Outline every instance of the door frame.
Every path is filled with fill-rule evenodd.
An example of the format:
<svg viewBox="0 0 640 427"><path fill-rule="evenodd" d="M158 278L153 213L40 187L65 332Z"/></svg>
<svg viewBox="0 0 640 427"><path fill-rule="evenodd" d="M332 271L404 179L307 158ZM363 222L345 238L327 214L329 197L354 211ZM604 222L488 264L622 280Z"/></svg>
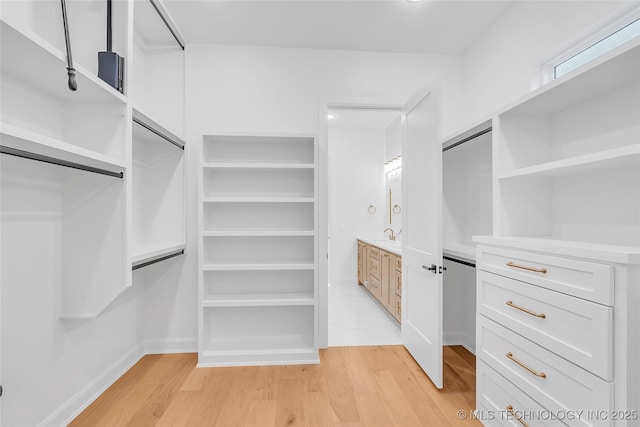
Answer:
<svg viewBox="0 0 640 427"><path fill-rule="evenodd" d="M318 314L317 322L318 326L318 339L317 344L318 348L328 348L328 282L329 278L328 263L329 212L328 207L329 197L328 190L329 186L328 167L328 120L327 115L329 109L362 110L396 110L402 115L402 105L373 103L362 100L345 100L337 101L318 98L318 165L319 169L318 178L319 182L318 189L318 240L317 244L318 258L318 288L317 292Z"/></svg>

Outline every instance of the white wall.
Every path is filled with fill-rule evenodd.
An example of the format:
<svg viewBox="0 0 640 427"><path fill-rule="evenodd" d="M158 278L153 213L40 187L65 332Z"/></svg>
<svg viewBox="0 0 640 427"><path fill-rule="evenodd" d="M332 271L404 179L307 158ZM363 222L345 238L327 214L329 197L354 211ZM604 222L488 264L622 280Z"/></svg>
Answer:
<svg viewBox="0 0 640 427"><path fill-rule="evenodd" d="M464 119L459 123L464 124L479 121L496 110L508 104L540 86L542 82L542 67L544 63L571 47L609 20L611 15L619 15L619 8L628 7L629 1L522 1L518 2L482 37L463 56L464 78Z"/></svg>
<svg viewBox="0 0 640 427"><path fill-rule="evenodd" d="M357 236L365 237L381 235L385 220L383 160L384 154L385 133L383 129L336 128L330 126L328 142L329 170L329 282L333 285L357 285ZM367 213L369 205L373 205L377 208L374 214Z"/></svg>

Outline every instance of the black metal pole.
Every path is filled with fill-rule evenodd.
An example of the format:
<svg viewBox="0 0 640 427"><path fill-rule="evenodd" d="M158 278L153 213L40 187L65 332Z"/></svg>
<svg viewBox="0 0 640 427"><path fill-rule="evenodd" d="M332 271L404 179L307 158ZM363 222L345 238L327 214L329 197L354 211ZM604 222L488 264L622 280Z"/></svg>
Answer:
<svg viewBox="0 0 640 427"><path fill-rule="evenodd" d="M63 21L65 36L67 58L68 68L67 66L68 76L68 86L71 91L77 91L77 83L75 77L76 71L73 67L71 48L70 41L68 25L65 0L61 0L62 9Z"/></svg>

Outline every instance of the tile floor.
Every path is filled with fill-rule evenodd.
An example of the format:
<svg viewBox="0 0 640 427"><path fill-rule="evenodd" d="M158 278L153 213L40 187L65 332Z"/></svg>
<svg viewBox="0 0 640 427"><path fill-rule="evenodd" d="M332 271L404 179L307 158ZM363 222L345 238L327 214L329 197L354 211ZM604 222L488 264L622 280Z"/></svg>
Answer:
<svg viewBox="0 0 640 427"><path fill-rule="evenodd" d="M363 286L359 286L355 283L333 285L329 286L329 310L328 342L329 346L387 345L401 344L400 325L367 291Z"/></svg>

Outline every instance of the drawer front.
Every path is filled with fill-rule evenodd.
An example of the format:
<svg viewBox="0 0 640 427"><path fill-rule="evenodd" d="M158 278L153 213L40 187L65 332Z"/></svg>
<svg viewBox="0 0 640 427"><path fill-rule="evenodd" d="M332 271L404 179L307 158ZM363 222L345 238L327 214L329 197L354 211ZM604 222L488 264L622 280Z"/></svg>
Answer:
<svg viewBox="0 0 640 427"><path fill-rule="evenodd" d="M374 276L379 279L380 277L380 261L371 257L370 256L369 263L369 267L368 272L369 270L370 275Z"/></svg>
<svg viewBox="0 0 640 427"><path fill-rule="evenodd" d="M477 356L513 383L524 392L549 410L565 413L569 411L596 411L601 410L609 412L613 407L613 384L603 380L483 316L477 316ZM565 424L579 426L609 426L610 422L606 420L590 420L586 417L565 418Z"/></svg>
<svg viewBox="0 0 640 427"><path fill-rule="evenodd" d="M566 426L556 419L545 419L546 417L535 417L531 415L547 413L547 409L528 396L482 361L478 359L476 374L476 396L478 411L477 416L485 425L494 426L522 427L526 425L531 427L544 426ZM520 423L515 417L521 418Z"/></svg>
<svg viewBox="0 0 640 427"><path fill-rule="evenodd" d="M395 266L396 270L401 270L402 268L402 263L401 258L397 257L396 257Z"/></svg>
<svg viewBox="0 0 640 427"><path fill-rule="evenodd" d="M395 275L395 291L396 295L401 296L402 294L402 274L400 270L396 270Z"/></svg>
<svg viewBox="0 0 640 427"><path fill-rule="evenodd" d="M501 324L557 354L607 380L612 380L612 308L562 294L483 271L477 271L477 312Z"/></svg>
<svg viewBox="0 0 640 427"><path fill-rule="evenodd" d="M402 300L401 296L397 295L395 301L395 312L393 313L395 318L399 321L401 320Z"/></svg>
<svg viewBox="0 0 640 427"><path fill-rule="evenodd" d="M375 259L380 260L380 249L376 248L377 247L370 246L369 248L370 256Z"/></svg>
<svg viewBox="0 0 640 427"><path fill-rule="evenodd" d="M607 305L613 305L614 300L613 271L612 266L608 265L569 259L560 257L507 249L483 246L478 247L477 268L486 271L534 284L549 289Z"/></svg>

